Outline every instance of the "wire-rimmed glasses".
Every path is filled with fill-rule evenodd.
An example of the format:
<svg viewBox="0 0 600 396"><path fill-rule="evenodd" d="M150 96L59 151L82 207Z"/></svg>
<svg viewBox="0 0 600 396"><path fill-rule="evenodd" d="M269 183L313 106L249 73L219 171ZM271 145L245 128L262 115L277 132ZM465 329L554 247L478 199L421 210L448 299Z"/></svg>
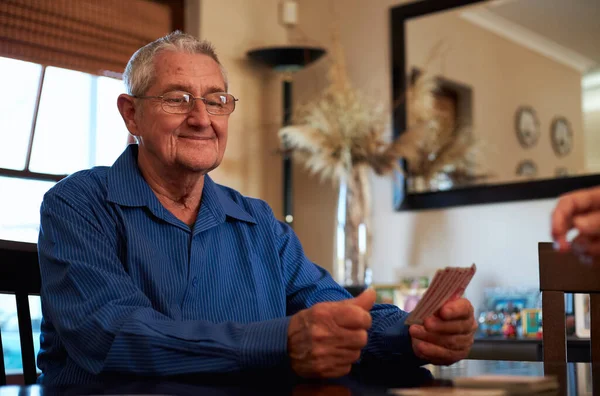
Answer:
<svg viewBox="0 0 600 396"><path fill-rule="evenodd" d="M182 91L171 91L159 96L132 96L138 99L160 99L162 108L166 112L172 114L187 114L193 109L196 100L202 100L205 105L207 112L212 115L229 115L235 110L235 102L239 100L229 93L217 92L209 93L202 97L195 97L190 93Z"/></svg>

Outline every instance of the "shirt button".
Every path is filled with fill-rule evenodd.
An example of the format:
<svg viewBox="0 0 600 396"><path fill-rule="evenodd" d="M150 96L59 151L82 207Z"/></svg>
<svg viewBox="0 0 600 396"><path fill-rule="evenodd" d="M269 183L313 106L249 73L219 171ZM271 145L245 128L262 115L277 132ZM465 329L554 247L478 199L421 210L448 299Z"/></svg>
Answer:
<svg viewBox="0 0 600 396"><path fill-rule="evenodd" d="M197 277L194 277L192 281L192 285L193 287L197 287L198 285L198 281Z"/></svg>

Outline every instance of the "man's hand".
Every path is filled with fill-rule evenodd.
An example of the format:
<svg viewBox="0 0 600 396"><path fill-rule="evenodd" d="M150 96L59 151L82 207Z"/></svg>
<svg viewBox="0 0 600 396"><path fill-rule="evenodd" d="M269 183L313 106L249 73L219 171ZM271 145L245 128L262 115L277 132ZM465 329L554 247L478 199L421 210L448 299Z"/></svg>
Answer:
<svg viewBox="0 0 600 396"><path fill-rule="evenodd" d="M600 256L600 187L596 187L588 189L579 190L563 195L559 200L552 214L552 236L559 250L565 252L571 249L583 259L588 259L595 256ZM573 228L576 228L579 232L578 236L570 244L566 239L566 233Z"/></svg>
<svg viewBox="0 0 600 396"><path fill-rule="evenodd" d="M370 328L372 319L369 312L375 302L376 294L374 290L368 289L356 298L338 302L326 302L317 304L310 308L303 310L292 316L288 330L288 353L290 357L292 369L299 375L305 377L339 377L349 373L353 363L360 359L361 349L367 344L368 338L367 330Z"/></svg>
<svg viewBox="0 0 600 396"><path fill-rule="evenodd" d="M416 356L437 365L449 365L467 357L474 340L474 336L477 326L472 305L467 299L461 298L446 302L435 315L425 319L423 325L412 325L409 330L412 340L412 346Z"/></svg>

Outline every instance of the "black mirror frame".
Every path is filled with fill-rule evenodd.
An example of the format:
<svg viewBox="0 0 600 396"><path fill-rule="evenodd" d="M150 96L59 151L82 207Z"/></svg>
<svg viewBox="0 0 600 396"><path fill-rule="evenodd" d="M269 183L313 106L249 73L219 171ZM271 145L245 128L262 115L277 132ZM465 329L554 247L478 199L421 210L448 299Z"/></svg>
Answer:
<svg viewBox="0 0 600 396"><path fill-rule="evenodd" d="M397 211L402 211L443 208L467 205L554 198L573 190L600 185L600 174L559 178L555 179L543 179L503 184L484 184L449 190L407 194L407 179L398 173L394 183L394 206ZM489 0L421 0L406 5L402 5L390 8L391 67L392 87L392 104L406 91L405 27L406 20L413 18L472 4L481 3ZM393 136L398 137L406 128L406 106L402 103L393 108ZM406 170L406 163L401 164Z"/></svg>

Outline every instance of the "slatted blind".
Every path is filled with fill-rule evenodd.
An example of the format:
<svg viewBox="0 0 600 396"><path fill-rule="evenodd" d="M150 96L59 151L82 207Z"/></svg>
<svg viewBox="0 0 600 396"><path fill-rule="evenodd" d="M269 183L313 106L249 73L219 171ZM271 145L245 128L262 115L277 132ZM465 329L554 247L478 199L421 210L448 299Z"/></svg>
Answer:
<svg viewBox="0 0 600 396"><path fill-rule="evenodd" d="M168 5L148 0L0 0L0 56L8 57L101 75L113 75L122 73L131 55L140 47L172 31L172 20L171 9Z"/></svg>

